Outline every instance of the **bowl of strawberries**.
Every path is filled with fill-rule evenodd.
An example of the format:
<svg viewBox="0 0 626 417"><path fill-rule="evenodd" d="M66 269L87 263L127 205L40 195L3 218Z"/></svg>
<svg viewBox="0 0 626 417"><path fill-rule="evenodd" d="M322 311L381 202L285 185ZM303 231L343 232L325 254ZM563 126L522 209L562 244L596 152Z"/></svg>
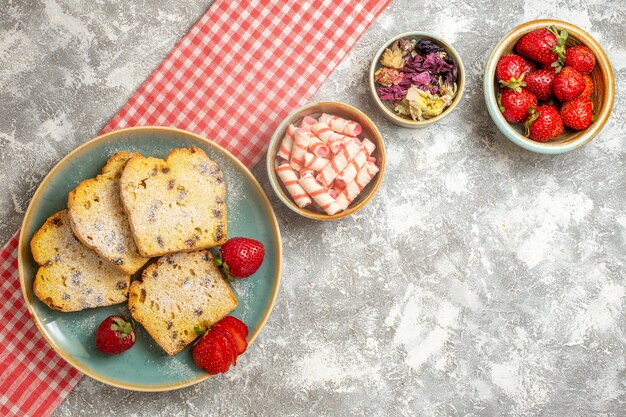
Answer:
<svg viewBox="0 0 626 417"><path fill-rule="evenodd" d="M489 113L498 128L509 140L530 151L546 154L557 154L571 151L591 141L600 131L608 119L613 106L615 91L614 77L608 58L596 40L577 26L559 20L545 19L525 23L510 31L494 48L487 62L484 77L484 95Z"/></svg>

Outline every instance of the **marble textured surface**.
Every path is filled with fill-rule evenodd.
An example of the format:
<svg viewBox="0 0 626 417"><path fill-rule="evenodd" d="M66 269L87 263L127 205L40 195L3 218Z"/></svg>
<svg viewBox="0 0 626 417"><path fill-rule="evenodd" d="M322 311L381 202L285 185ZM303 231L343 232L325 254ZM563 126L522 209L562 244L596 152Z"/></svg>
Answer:
<svg viewBox="0 0 626 417"><path fill-rule="evenodd" d="M262 166L254 169L275 206L284 239L284 277L276 307L260 337L230 373L202 384L170 393L135 393L114 389L85 377L53 415L58 416L222 416L226 415L337 416L529 416L626 416L626 317L625 313L626 181L626 82L626 8L623 1L524 1L505 6L495 0L441 2L394 0L313 98L353 103L374 118L385 138L389 155L388 173L380 192L368 207L348 219L325 224L296 217L273 196ZM191 3L168 0L117 2L75 0L9 1L0 3L0 219L0 241L6 241L18 227L26 206L40 179L63 155L98 132L211 2L206 0ZM613 64L618 87L614 113L602 133L589 145L565 156L540 156L521 150L498 133L487 114L482 97L481 72L490 49L509 28L531 19L556 16L584 27L603 45ZM388 124L369 101L365 78L370 58L386 39L403 31L416 29L441 34L457 48L465 63L468 79L464 98L452 115L424 130L404 130Z"/></svg>

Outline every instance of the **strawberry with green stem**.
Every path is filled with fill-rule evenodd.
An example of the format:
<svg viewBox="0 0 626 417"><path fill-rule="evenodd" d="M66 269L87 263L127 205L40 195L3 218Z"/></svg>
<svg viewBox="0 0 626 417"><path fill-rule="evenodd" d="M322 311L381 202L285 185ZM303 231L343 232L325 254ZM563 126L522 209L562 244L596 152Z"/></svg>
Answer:
<svg viewBox="0 0 626 417"><path fill-rule="evenodd" d="M195 365L199 368L205 370L211 374L215 374L227 372L231 365L236 365L236 358L241 354L245 352L248 346L246 338L248 333L248 328L242 321L232 316L226 316L211 327L205 324L206 330L197 326L193 330L201 337L193 348L192 355Z"/></svg>
<svg viewBox="0 0 626 417"><path fill-rule="evenodd" d="M521 56L510 54L512 55L506 55L500 58L496 66L495 75L501 85L503 86L519 92L520 89L526 85L524 82L524 77L526 74L526 62Z"/></svg>
<svg viewBox="0 0 626 417"><path fill-rule="evenodd" d="M233 364L233 347L228 345L226 339L218 332L211 329L207 330L195 345L192 352L192 357L195 365L200 369L202 369L213 375L227 372Z"/></svg>
<svg viewBox="0 0 626 417"><path fill-rule="evenodd" d="M526 131L525 135L531 139L540 142L545 142L553 138L557 137L563 133L563 121L558 111L554 106L546 105L542 105L530 110L530 116L525 124Z"/></svg>
<svg viewBox="0 0 626 417"><path fill-rule="evenodd" d="M506 120L511 123L522 123L528 119L529 115L529 110L535 108L537 105L537 98L525 89L520 88L520 92L508 89L502 89L498 96L498 102L499 108Z"/></svg>
<svg viewBox="0 0 626 417"><path fill-rule="evenodd" d="M566 29L562 29L560 33L555 26L551 26L547 29L554 34L556 38L556 46L552 50L552 52L557 54L557 60L550 65L556 68L556 73L559 73L564 66L566 65L565 62L567 50L566 49L566 44L568 33Z"/></svg>
<svg viewBox="0 0 626 417"><path fill-rule="evenodd" d="M256 272L263 262L265 251L262 243L253 239L242 237L235 237L228 240L220 249L217 257L214 258L214 263L222 269L228 280L235 278L244 278L248 277Z"/></svg>
<svg viewBox="0 0 626 417"><path fill-rule="evenodd" d="M99 326L96 332L96 347L100 352L113 355L121 353L129 349L135 344L136 338L133 322L126 319L126 317L114 315L106 318Z"/></svg>
<svg viewBox="0 0 626 417"><path fill-rule="evenodd" d="M516 51L521 55L534 61L544 65L548 64L554 66L558 72L564 64L566 40L568 36L568 32L564 29L559 32L554 25L549 27L535 30L524 35L517 43L515 47Z"/></svg>

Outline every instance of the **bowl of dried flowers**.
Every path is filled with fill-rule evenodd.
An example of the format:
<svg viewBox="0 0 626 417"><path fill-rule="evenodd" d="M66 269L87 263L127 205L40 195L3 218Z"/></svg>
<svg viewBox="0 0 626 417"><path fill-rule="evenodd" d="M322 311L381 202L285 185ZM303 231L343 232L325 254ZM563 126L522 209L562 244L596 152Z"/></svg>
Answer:
<svg viewBox="0 0 626 417"><path fill-rule="evenodd" d="M462 61L455 49L446 41L435 35L423 32L407 32L396 36L383 45L375 56L371 63L369 77L370 91L373 101L388 120L402 127L413 128L421 127L436 122L451 112L461 99L465 82L465 73Z"/></svg>

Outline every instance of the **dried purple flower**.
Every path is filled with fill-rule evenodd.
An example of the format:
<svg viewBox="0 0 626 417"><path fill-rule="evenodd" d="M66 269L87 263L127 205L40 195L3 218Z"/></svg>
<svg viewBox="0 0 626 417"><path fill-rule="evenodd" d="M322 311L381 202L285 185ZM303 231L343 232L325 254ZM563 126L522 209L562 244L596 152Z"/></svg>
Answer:
<svg viewBox="0 0 626 417"><path fill-rule="evenodd" d="M444 74L443 73L445 81L448 86L451 86L456 83L458 76L458 68L456 62L453 58L448 55L444 56L444 60L453 68Z"/></svg>
<svg viewBox="0 0 626 417"><path fill-rule="evenodd" d="M394 102L401 101L405 97L407 89L398 85L387 87L379 87L378 92L379 98L384 101L390 101Z"/></svg>
<svg viewBox="0 0 626 417"><path fill-rule="evenodd" d="M434 74L441 74L452 70L452 66L443 59L439 53L434 52L429 54L424 58L423 67L424 69L429 71Z"/></svg>
<svg viewBox="0 0 626 417"><path fill-rule="evenodd" d="M416 55L413 57L409 56L405 58L405 64L401 70L406 73L417 72L423 72L424 70L423 65L424 57L420 55Z"/></svg>
<svg viewBox="0 0 626 417"><path fill-rule="evenodd" d="M411 84L428 84L431 80L431 76L428 71L424 71L420 73L418 73L406 74L404 78L405 79L409 79L411 82Z"/></svg>
<svg viewBox="0 0 626 417"><path fill-rule="evenodd" d="M424 91L428 91L432 94L436 94L439 89L439 84L437 78L435 77L427 71L424 71L420 73L409 73L405 74L403 80L399 85L407 90L412 86L414 86Z"/></svg>
<svg viewBox="0 0 626 417"><path fill-rule="evenodd" d="M415 46L415 49L423 55L425 55L429 54L433 52L441 52L445 50L441 47L441 46L434 42L429 40L424 39L420 39Z"/></svg>

